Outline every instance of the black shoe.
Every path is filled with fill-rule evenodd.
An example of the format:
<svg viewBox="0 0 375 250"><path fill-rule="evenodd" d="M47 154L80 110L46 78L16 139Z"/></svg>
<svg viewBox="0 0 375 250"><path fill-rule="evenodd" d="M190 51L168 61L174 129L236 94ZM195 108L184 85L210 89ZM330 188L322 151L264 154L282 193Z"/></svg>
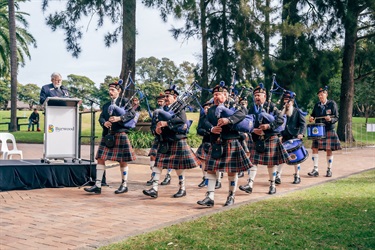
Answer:
<svg viewBox="0 0 375 250"><path fill-rule="evenodd" d="M240 171L238 174L238 178L240 178L244 177L244 171Z"/></svg>
<svg viewBox="0 0 375 250"><path fill-rule="evenodd" d="M300 184L301 180L299 176L298 178L296 174L294 176L294 180L292 184Z"/></svg>
<svg viewBox="0 0 375 250"><path fill-rule="evenodd" d="M173 195L173 198L182 198L180 197L186 196L186 191L181 189L179 189L177 193Z"/></svg>
<svg viewBox="0 0 375 250"><path fill-rule="evenodd" d="M280 177L276 177L275 180L275 184L281 184L281 180Z"/></svg>
<svg viewBox="0 0 375 250"><path fill-rule="evenodd" d="M275 194L276 192L276 187L274 186L270 186L268 194Z"/></svg>
<svg viewBox="0 0 375 250"><path fill-rule="evenodd" d="M309 172L308 174L309 176L318 177L319 176L319 172L314 169L313 168L312 172Z"/></svg>
<svg viewBox="0 0 375 250"><path fill-rule="evenodd" d="M157 198L158 196L158 191L156 191L156 190L152 188L148 190L143 190L143 194L144 194L153 198Z"/></svg>
<svg viewBox="0 0 375 250"><path fill-rule="evenodd" d="M128 187L126 187L121 184L119 188L115 191L113 192L116 194L120 194L128 192Z"/></svg>
<svg viewBox="0 0 375 250"><path fill-rule="evenodd" d="M247 193L251 194L252 192L252 187L251 189L250 184L249 186L248 184L244 186L242 185L239 186L239 189L246 192Z"/></svg>
<svg viewBox="0 0 375 250"><path fill-rule="evenodd" d="M201 188L205 186L205 181L206 183L205 178L205 177L202 178L202 182L197 186Z"/></svg>
<svg viewBox="0 0 375 250"><path fill-rule="evenodd" d="M162 185L169 185L170 184L171 178L170 174L168 174L164 177L166 178L159 184Z"/></svg>
<svg viewBox="0 0 375 250"><path fill-rule="evenodd" d="M153 182L153 178L155 177L151 177L151 179L146 182L146 186L151 186Z"/></svg>
<svg viewBox="0 0 375 250"><path fill-rule="evenodd" d="M227 200L225 204L223 205L226 206L230 206L234 204L234 198L235 200L234 195L229 195L227 198Z"/></svg>
<svg viewBox="0 0 375 250"><path fill-rule="evenodd" d="M332 173L331 169L328 169L326 175L326 177L332 177Z"/></svg>
<svg viewBox="0 0 375 250"><path fill-rule="evenodd" d="M215 189L220 189L222 187L221 182L220 182L217 180L216 179Z"/></svg>
<svg viewBox="0 0 375 250"><path fill-rule="evenodd" d="M213 200L207 196L202 200L197 202L197 204L201 205L202 206L213 207L214 205L214 200Z"/></svg>
<svg viewBox="0 0 375 250"><path fill-rule="evenodd" d="M90 193L101 194L101 187L98 187L95 185L89 188L84 188L84 192L85 191Z"/></svg>

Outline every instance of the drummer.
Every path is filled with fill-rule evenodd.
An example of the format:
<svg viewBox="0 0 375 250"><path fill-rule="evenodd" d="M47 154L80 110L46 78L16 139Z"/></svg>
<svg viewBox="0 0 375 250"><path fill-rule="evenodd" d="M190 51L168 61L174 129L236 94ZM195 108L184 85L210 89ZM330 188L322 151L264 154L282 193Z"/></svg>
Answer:
<svg viewBox="0 0 375 250"><path fill-rule="evenodd" d="M312 147L312 158L314 165L314 167L312 171L307 174L310 176L319 177L318 164L318 150L325 150L327 159L327 168L326 177L332 177L332 172L333 156L332 151L339 150L341 149L340 142L337 134L335 131L335 124L338 120L339 116L338 113L337 104L332 100L327 99L328 95L327 86L324 88L320 88L317 93L319 100L315 105L309 119L309 122L313 122L315 119L315 123L321 123L325 125L326 137L321 139L313 140Z"/></svg>
<svg viewBox="0 0 375 250"><path fill-rule="evenodd" d="M285 129L281 133L281 138L283 143L291 139L298 139L302 140L306 130L306 121L304 116L299 109L294 107L295 97L295 93L291 91L286 91L283 95L283 100L284 106L282 110L282 115L286 115L287 119ZM300 179L299 170L300 172L300 164L295 164L294 167L295 171L293 184L299 184L301 180ZM281 184L281 176L283 164L279 164L277 168L275 183L277 184Z"/></svg>

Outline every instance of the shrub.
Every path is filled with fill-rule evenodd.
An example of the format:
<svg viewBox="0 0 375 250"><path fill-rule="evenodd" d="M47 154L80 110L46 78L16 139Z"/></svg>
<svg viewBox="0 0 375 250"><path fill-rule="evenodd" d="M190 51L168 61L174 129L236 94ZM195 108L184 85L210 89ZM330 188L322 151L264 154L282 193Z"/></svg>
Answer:
<svg viewBox="0 0 375 250"><path fill-rule="evenodd" d="M154 138L154 136L149 132L136 131L132 131L128 133L128 136L133 148L151 148ZM197 134L188 134L188 138L187 140L190 147L195 148L199 147L201 143L202 138L201 137L196 135Z"/></svg>
<svg viewBox="0 0 375 250"><path fill-rule="evenodd" d="M128 136L133 148L150 148L154 139L154 136L149 132L136 131L132 131L128 133Z"/></svg>
<svg viewBox="0 0 375 250"><path fill-rule="evenodd" d="M141 111L140 112L140 116L139 114L138 122L151 122L151 118L148 112L149 111L143 110Z"/></svg>
<svg viewBox="0 0 375 250"><path fill-rule="evenodd" d="M196 134L189 133L188 136L187 140L188 144L191 148L198 148L202 141L202 137Z"/></svg>

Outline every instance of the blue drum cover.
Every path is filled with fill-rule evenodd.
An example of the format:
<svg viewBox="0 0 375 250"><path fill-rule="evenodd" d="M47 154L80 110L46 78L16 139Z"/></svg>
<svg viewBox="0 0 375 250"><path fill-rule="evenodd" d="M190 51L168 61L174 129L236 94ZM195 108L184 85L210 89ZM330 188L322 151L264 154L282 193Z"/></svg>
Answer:
<svg viewBox="0 0 375 250"><path fill-rule="evenodd" d="M291 160L286 163L289 165L294 165L299 164L306 160L308 157L308 153L303 145L303 144L302 140L298 139L292 139L283 143L284 148L286 149L291 159Z"/></svg>
<svg viewBox="0 0 375 250"><path fill-rule="evenodd" d="M307 133L308 139L319 139L324 138L326 137L325 124L321 123L318 123L314 124L308 124L307 127Z"/></svg>

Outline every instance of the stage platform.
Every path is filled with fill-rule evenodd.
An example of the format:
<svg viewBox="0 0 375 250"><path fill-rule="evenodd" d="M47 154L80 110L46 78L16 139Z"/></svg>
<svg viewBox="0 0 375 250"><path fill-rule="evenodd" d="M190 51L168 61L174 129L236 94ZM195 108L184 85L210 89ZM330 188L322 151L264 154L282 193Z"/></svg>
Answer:
<svg viewBox="0 0 375 250"><path fill-rule="evenodd" d="M95 181L96 175L96 163L88 161L74 162L69 161L65 162L59 161L48 163L44 163L40 160L32 159L28 160L25 159L21 160L0 160L0 191L19 190L25 190L43 188L50 188L73 187L81 186L91 179Z"/></svg>

